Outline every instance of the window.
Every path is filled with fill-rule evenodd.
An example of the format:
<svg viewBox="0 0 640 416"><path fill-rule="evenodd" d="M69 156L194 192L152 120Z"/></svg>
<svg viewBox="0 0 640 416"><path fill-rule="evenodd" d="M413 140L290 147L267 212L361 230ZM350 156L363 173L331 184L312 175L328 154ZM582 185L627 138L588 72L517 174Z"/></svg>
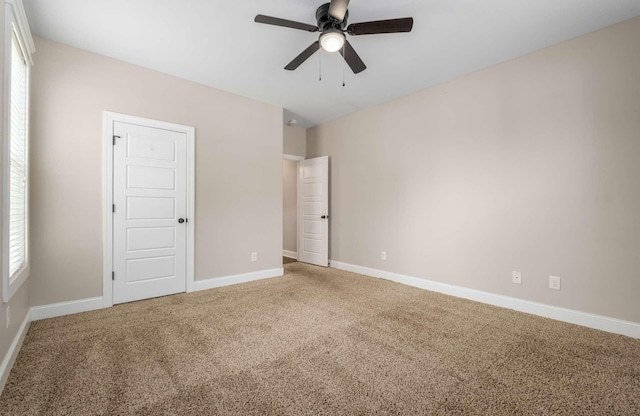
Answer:
<svg viewBox="0 0 640 416"><path fill-rule="evenodd" d="M14 31L12 38L10 92L11 96L10 103L10 119L9 123L10 129L9 139L10 143L10 161L9 180L10 186L9 203L10 207L9 214L9 280L14 280L18 272L26 266L27 221L27 184L26 180L27 170L27 96L28 66Z"/></svg>
<svg viewBox="0 0 640 416"><path fill-rule="evenodd" d="M28 180L29 162L28 158L29 138L29 79L31 59L32 41L20 0L5 0L5 23L4 32L5 49L4 120L3 155L3 256L3 301L7 302L29 275L28 250Z"/></svg>

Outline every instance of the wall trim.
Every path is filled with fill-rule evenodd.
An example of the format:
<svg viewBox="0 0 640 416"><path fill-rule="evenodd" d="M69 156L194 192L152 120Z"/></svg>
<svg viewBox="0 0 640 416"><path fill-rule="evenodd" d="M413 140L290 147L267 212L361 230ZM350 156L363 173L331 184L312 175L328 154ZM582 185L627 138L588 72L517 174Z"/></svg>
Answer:
<svg viewBox="0 0 640 416"><path fill-rule="evenodd" d="M20 34L22 46L25 50L28 61L30 65L33 65L32 55L35 51L35 46L24 8L22 0L5 0L5 4L7 4L11 7L16 23L17 29Z"/></svg>
<svg viewBox="0 0 640 416"><path fill-rule="evenodd" d="M32 321L36 321L40 320L68 315L95 310L103 308L103 297L96 297L84 299L31 307L31 315Z"/></svg>
<svg viewBox="0 0 640 416"><path fill-rule="evenodd" d="M283 154L283 159L288 160L298 161L305 160L305 158L306 157L302 156L287 154Z"/></svg>
<svg viewBox="0 0 640 416"><path fill-rule="evenodd" d="M640 339L640 323L631 322L589 313L539 303L515 298L442 283L419 278L331 260L330 267L372 277L380 278L415 287L496 306L531 314L604 331Z"/></svg>
<svg viewBox="0 0 640 416"><path fill-rule="evenodd" d="M29 328L31 320L31 309L27 313L4 358L0 364L0 395L1 395L17 357Z"/></svg>
<svg viewBox="0 0 640 416"><path fill-rule="evenodd" d="M194 290L199 291L222 287L259 280L283 276L284 274L284 269L282 268L277 268L241 274L203 280L195 280Z"/></svg>
<svg viewBox="0 0 640 416"><path fill-rule="evenodd" d="M286 257L294 259L298 260L297 259L297 252L287 250L283 250L283 256Z"/></svg>

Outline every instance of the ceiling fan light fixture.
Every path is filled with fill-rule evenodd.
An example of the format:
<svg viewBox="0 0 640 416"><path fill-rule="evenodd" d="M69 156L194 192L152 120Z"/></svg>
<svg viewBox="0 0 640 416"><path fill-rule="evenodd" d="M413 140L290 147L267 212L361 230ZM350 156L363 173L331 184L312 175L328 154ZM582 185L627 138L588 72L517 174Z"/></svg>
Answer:
<svg viewBox="0 0 640 416"><path fill-rule="evenodd" d="M335 52L341 50L345 42L345 36L340 30L335 29L333 30L328 30L321 34L320 39L320 43L323 49L329 52Z"/></svg>

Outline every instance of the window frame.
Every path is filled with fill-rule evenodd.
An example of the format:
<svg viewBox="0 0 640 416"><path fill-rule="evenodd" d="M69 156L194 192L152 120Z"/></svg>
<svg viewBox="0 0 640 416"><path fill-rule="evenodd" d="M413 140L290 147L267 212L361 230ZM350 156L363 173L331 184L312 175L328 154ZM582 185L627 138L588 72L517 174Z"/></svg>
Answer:
<svg viewBox="0 0 640 416"><path fill-rule="evenodd" d="M33 63L31 56L35 49L21 0L5 0L4 35L4 87L3 138L2 151L3 155L2 178L3 193L2 244L2 270L3 302L7 303L27 279L30 271L29 254L29 177L30 163L29 159L30 125L30 85L31 67ZM26 120L25 167L25 263L11 276L9 275L10 225L10 172L11 150L10 136L11 104L11 88L12 50L14 34L26 63L27 80L26 91Z"/></svg>

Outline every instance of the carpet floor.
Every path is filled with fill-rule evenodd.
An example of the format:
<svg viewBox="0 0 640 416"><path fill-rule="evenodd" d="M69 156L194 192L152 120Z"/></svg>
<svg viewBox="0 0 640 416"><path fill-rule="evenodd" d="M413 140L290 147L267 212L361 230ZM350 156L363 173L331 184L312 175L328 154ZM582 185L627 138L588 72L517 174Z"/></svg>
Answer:
<svg viewBox="0 0 640 416"><path fill-rule="evenodd" d="M293 263L297 261L297 260L292 258L286 257L283 256L283 265L286 264Z"/></svg>
<svg viewBox="0 0 640 416"><path fill-rule="evenodd" d="M32 323L0 401L0 414L5 415L517 415L640 415L640 341L337 270L319 268L296 262L285 265L286 276L223 288L120 305L112 308Z"/></svg>

